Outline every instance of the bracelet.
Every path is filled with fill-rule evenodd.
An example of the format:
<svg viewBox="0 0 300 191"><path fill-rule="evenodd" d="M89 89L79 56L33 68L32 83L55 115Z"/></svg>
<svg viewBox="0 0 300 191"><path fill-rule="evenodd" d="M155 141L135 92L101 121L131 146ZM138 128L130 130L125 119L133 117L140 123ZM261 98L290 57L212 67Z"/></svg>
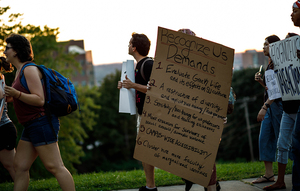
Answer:
<svg viewBox="0 0 300 191"><path fill-rule="evenodd" d="M262 109L266 110L267 111L267 109L265 109L262 105Z"/></svg>
<svg viewBox="0 0 300 191"><path fill-rule="evenodd" d="M17 99L19 99L21 97L21 93L23 92L19 91L20 93Z"/></svg>

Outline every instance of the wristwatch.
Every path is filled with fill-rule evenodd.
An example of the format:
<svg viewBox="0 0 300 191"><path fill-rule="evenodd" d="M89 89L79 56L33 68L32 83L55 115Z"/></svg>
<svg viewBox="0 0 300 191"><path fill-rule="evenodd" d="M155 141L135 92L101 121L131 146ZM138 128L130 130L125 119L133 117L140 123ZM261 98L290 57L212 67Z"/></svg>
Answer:
<svg viewBox="0 0 300 191"><path fill-rule="evenodd" d="M270 108L270 104L266 103L265 102L265 106L268 108Z"/></svg>

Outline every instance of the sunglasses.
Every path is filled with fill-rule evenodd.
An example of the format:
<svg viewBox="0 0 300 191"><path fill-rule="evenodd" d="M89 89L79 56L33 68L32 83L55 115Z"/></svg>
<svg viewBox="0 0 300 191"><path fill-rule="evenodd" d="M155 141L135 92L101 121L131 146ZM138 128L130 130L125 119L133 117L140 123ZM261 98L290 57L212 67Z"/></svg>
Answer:
<svg viewBox="0 0 300 191"><path fill-rule="evenodd" d="M10 48L14 48L12 47L6 46L5 51L9 50Z"/></svg>

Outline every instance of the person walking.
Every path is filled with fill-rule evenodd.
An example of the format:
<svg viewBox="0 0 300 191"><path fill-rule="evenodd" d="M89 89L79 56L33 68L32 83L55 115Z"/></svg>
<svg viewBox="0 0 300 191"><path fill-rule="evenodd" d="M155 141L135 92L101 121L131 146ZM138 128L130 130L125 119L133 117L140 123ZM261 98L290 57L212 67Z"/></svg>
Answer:
<svg viewBox="0 0 300 191"><path fill-rule="evenodd" d="M10 63L6 62L6 60L4 57L0 57L0 72L1 70L0 77L0 120L1 118L0 125L0 161L4 167L6 169L7 169L10 175L13 180L15 179L15 170L13 166L13 163L16 151L15 148L16 147L17 131L15 126L9 117L7 113L8 111L4 93L5 81L4 74L3 76L2 72L12 72L14 68L12 66Z"/></svg>
<svg viewBox="0 0 300 191"><path fill-rule="evenodd" d="M14 190L17 191L27 190L29 183L29 170L32 164L38 156L39 156L47 170L53 174L57 180L63 191L74 191L75 187L72 175L70 173L63 164L58 144L58 134L60 126L58 117L54 115L48 116L52 119L50 123L45 113L44 105L45 101L45 95L44 86L42 82L42 74L36 66L29 66L25 68L22 74L20 72L25 64L32 61L34 56L31 44L27 38L18 34L11 34L5 40L7 44L5 51L6 61L12 64L16 67L16 75L11 87L5 85L5 93L8 101L12 101L19 123L23 125L24 127L20 140L18 144L14 162L14 167L16 172L14 184ZM21 84L21 76L25 78L29 91L26 90ZM53 130L51 127L51 122L53 126Z"/></svg>
<svg viewBox="0 0 300 191"><path fill-rule="evenodd" d="M140 122L144 104L145 94L150 87L151 86L147 86L152 70L153 60L148 58L147 56L149 52L151 43L147 36L143 34L133 33L132 32L132 36L129 42L128 51L129 55L133 56L137 63L135 70L135 83L130 80L126 74L125 80L118 82L118 89L125 88L129 89L133 87L136 91L136 106L138 111L137 128L139 129ZM142 163L146 178L146 186L139 188L139 191L146 191L150 190L153 191L157 191L155 184L154 166L142 162Z"/></svg>

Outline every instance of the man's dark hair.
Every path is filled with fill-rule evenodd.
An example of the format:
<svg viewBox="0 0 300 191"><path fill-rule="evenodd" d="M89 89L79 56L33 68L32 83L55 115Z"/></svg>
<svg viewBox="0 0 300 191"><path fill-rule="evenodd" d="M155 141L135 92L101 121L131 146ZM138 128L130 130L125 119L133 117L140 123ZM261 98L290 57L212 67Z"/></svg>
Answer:
<svg viewBox="0 0 300 191"><path fill-rule="evenodd" d="M265 38L265 41L266 39L269 43L270 44L281 40L280 39L279 37L275 35L272 35Z"/></svg>
<svg viewBox="0 0 300 191"><path fill-rule="evenodd" d="M15 55L19 58L20 62L32 61L34 57L34 56L31 44L30 44L29 40L25 37L21 35L17 34L10 34L5 40L7 44L10 43L13 49L13 50L17 52L17 55Z"/></svg>
<svg viewBox="0 0 300 191"><path fill-rule="evenodd" d="M136 47L137 52L141 55L143 56L147 56L149 52L151 43L147 36L143 34L133 33L132 34L132 39L131 44L132 42L132 47Z"/></svg>
<svg viewBox="0 0 300 191"><path fill-rule="evenodd" d="M295 36L299 35L298 34L289 32L287 35L290 37Z"/></svg>

